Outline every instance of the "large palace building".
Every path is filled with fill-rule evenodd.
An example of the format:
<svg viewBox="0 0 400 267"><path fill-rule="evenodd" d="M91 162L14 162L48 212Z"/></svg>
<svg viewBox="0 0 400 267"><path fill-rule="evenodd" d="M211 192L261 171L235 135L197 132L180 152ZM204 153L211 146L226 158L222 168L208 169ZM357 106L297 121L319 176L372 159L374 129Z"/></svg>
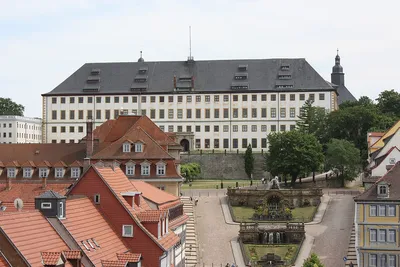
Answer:
<svg viewBox="0 0 400 267"><path fill-rule="evenodd" d="M86 63L52 91L43 95L43 142L52 143L69 143L78 142L86 133L85 127L87 119L92 119L97 127L108 119L114 119L121 114L142 114L148 116L165 132L176 132L177 139L185 149L244 150L250 143L255 151L267 148L267 134L276 131L286 131L294 129L301 107L307 99L313 100L314 105L325 108L327 112L335 110L341 102L355 99L345 86L343 69L340 65L340 58L337 54L331 77L331 82L324 80L305 59L272 59L195 61L192 57L186 61L164 62L146 62L141 56L137 62L117 63Z"/></svg>

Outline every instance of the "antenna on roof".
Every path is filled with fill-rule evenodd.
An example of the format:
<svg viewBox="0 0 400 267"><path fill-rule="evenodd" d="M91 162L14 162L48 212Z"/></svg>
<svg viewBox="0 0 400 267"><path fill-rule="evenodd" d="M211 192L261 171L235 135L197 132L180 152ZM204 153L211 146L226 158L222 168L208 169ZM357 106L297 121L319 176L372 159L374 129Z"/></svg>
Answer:
<svg viewBox="0 0 400 267"><path fill-rule="evenodd" d="M189 54L188 61L192 61L194 60L192 56L191 40L191 26L189 26Z"/></svg>

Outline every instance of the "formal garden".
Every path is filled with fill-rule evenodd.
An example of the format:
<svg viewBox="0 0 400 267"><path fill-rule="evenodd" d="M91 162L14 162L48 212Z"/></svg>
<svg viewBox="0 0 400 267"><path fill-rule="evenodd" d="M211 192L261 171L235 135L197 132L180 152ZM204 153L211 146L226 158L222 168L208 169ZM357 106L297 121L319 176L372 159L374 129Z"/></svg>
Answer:
<svg viewBox="0 0 400 267"><path fill-rule="evenodd" d="M247 258L252 262L257 262L261 260L263 256L269 254L273 254L280 257L281 260L285 262L285 265L290 266L295 262L298 253L300 248L299 244L283 244L265 245L243 244L244 248Z"/></svg>

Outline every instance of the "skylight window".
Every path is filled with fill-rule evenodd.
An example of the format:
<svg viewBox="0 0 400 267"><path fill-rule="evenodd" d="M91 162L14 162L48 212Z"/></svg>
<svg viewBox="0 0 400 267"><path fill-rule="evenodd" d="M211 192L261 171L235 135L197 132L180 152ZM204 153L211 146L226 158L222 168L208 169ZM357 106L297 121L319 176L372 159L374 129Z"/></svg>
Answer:
<svg viewBox="0 0 400 267"><path fill-rule="evenodd" d="M95 249L95 247L88 238L87 240L86 240L88 244L89 244L91 248Z"/></svg>
<svg viewBox="0 0 400 267"><path fill-rule="evenodd" d="M81 241L81 243L85 248L87 251L90 251L89 247L86 245L84 241Z"/></svg>
<svg viewBox="0 0 400 267"><path fill-rule="evenodd" d="M94 238L91 238L91 239L96 246L100 248L100 246Z"/></svg>

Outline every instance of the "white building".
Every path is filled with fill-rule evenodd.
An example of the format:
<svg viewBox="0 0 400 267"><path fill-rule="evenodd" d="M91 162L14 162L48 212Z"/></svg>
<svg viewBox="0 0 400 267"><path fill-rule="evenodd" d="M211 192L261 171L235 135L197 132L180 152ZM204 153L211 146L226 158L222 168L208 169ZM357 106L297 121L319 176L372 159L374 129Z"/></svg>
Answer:
<svg viewBox="0 0 400 267"><path fill-rule="evenodd" d="M42 120L39 118L32 118L19 116L9 115L2 115L0 118L0 143L41 143L42 139Z"/></svg>
<svg viewBox="0 0 400 267"><path fill-rule="evenodd" d="M344 77L338 55L331 79L342 86L337 86L324 80L304 59L219 60L207 61L145 62L141 57L138 62L124 63L89 63L84 65L52 91L43 95L43 113L44 117L43 142L78 142L85 134L85 123L88 118L92 118L97 126L106 120L116 118L120 112L147 115L164 131L177 132L177 136L185 150L191 149L244 150L250 143L255 150L266 149L268 133L276 131L287 131L293 129L301 108L307 99L312 99L315 105L325 108L329 112L338 108L338 89L347 90L344 86Z"/></svg>

